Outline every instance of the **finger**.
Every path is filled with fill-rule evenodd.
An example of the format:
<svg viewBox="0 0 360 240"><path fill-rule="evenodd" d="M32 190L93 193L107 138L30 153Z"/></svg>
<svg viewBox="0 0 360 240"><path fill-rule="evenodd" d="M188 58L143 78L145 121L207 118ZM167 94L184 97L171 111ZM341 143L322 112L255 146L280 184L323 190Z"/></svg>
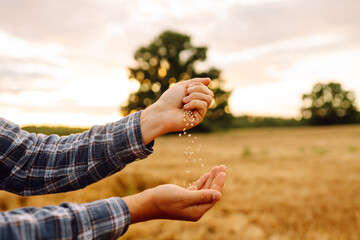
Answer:
<svg viewBox="0 0 360 240"><path fill-rule="evenodd" d="M203 188L203 187L210 175L210 173L207 173L205 174L196 181L193 185L188 188L188 190L199 190Z"/></svg>
<svg viewBox="0 0 360 240"><path fill-rule="evenodd" d="M206 85L207 87L210 84L211 80L210 78L195 78L185 81L186 85L187 86L192 83L201 83Z"/></svg>
<svg viewBox="0 0 360 240"><path fill-rule="evenodd" d="M190 191L192 194L191 200L189 205L185 209L186 215L190 216L190 219L196 221L200 219L210 208L214 206L215 203L221 199L221 193L217 191L211 190L202 190L198 191Z"/></svg>
<svg viewBox="0 0 360 240"><path fill-rule="evenodd" d="M200 82L192 82L194 83L190 83L187 87L188 88L196 86L207 86Z"/></svg>
<svg viewBox="0 0 360 240"><path fill-rule="evenodd" d="M226 173L226 166L224 165L220 165L222 166L216 166L216 169L214 169L215 167L212 169L212 173L213 175L209 177L209 178L206 184L206 187L210 189L211 187L212 189L212 186L216 178L220 173L224 173L226 177L225 171Z"/></svg>
<svg viewBox="0 0 360 240"><path fill-rule="evenodd" d="M183 98L183 102L184 104L188 103L192 100L196 100L194 99L206 101L208 105L208 107L210 106L213 99L210 95L198 92L194 92L189 95Z"/></svg>
<svg viewBox="0 0 360 240"><path fill-rule="evenodd" d="M210 95L212 97L214 97L214 95L212 91L207 87L204 85L199 85L195 84L197 85L190 85L187 89L186 93L189 94L193 93L194 92L198 92Z"/></svg>
<svg viewBox="0 0 360 240"><path fill-rule="evenodd" d="M226 173L226 169L227 169L225 165L220 165L219 168L219 172L223 172Z"/></svg>
<svg viewBox="0 0 360 240"><path fill-rule="evenodd" d="M186 104L185 104L183 108L186 110L194 110L194 109L198 110L201 116L201 118L205 115L207 108L208 105L206 101L198 100L193 100Z"/></svg>
<svg viewBox="0 0 360 240"><path fill-rule="evenodd" d="M214 203L220 200L221 198L221 194L220 192L215 190L205 189L206 190L193 191L192 190L190 195L189 193L189 206L194 205L202 205L207 204Z"/></svg>
<svg viewBox="0 0 360 240"><path fill-rule="evenodd" d="M205 85L201 82L191 82L193 83L189 83L188 86L189 87L195 85Z"/></svg>
<svg viewBox="0 0 360 240"><path fill-rule="evenodd" d="M226 175L226 167L225 165L221 165L219 166L218 166L215 173L214 178L213 178L209 188L212 189L214 187L215 189L220 191L222 188L223 187Z"/></svg>
<svg viewBox="0 0 360 240"><path fill-rule="evenodd" d="M218 166L214 166L212 169L209 177L204 185L203 189L209 189L215 177L218 170Z"/></svg>
<svg viewBox="0 0 360 240"><path fill-rule="evenodd" d="M227 175L223 172L220 172L215 178L212 183L210 188L214 190L216 190L220 192L221 192L224 185L225 180L226 176Z"/></svg>

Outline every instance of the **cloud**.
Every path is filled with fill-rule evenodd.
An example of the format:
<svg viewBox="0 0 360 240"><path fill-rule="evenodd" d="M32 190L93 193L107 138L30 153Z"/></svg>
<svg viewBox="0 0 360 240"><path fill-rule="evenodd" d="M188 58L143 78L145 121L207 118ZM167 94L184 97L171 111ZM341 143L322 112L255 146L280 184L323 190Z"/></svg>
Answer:
<svg viewBox="0 0 360 240"><path fill-rule="evenodd" d="M279 81L280 79L274 77L271 73L275 69L278 71L289 68L292 64L300 59L309 57L311 55L320 55L328 52L328 49L333 49L333 51L344 48L340 43L343 41L342 36L332 35L317 35L309 37L288 40L262 45L254 48L250 48L243 50L235 51L231 53L210 51L209 57L213 63L226 70L225 75L229 76L229 81L233 84L249 85L275 81ZM221 61L215 60L216 59L221 59Z"/></svg>
<svg viewBox="0 0 360 240"><path fill-rule="evenodd" d="M0 94L3 93L7 93L9 92L14 93L18 93L25 90L35 90L48 91L52 89L53 88L48 88L48 86L42 86L42 82L47 79L51 79L51 76L49 75L38 73L34 73L24 74L16 72L4 71L0 71Z"/></svg>
<svg viewBox="0 0 360 240"><path fill-rule="evenodd" d="M208 61L203 66L216 66L223 70L223 77L234 91L232 104L238 113L246 110L241 108L242 98L247 93L253 93L261 102L252 101L255 109L264 113L285 114L294 114L298 109L301 91L310 90L314 82L333 77L360 93L359 83L353 81L360 76L358 59L360 59L360 15L358 11L360 4L359 0L316 0L312 1L292 0L210 0L206 2L189 0L159 0L155 1L139 0L128 1L122 0L72 0L56 1L38 0L30 1L20 0L0 1L0 82L1 112L8 114L21 110L28 114L32 111L38 111L41 116L34 113L28 119L55 119L54 112L51 118L47 118L44 111L49 105L41 106L43 100L29 100L34 93L49 99L48 104L56 106L63 116L78 111L115 115L109 109L117 109L121 102L125 100L131 87L127 80L126 68L134 63L133 54L138 47L149 44L151 40L164 30L170 29L191 35L194 44L208 46ZM21 106L7 102L5 111L5 99L11 99L16 96L24 102L31 102L33 106ZM287 90L291 94L285 95L280 93ZM85 116L80 114L79 121Z"/></svg>
<svg viewBox="0 0 360 240"><path fill-rule="evenodd" d="M231 108L235 115L250 114L259 115L259 113L272 116L278 116L291 117L298 116L302 103L301 96L305 93L310 93L313 85L319 82L327 83L328 82L341 82L344 89L355 91L357 98L357 106L360 106L360 86L359 82L360 74L360 49L354 50L350 49L348 50L342 50L312 55L290 62L285 68L277 68L276 65L265 68L266 74L277 81L269 82L269 81L245 85L236 87L231 99ZM256 77L260 75L252 72Z"/></svg>
<svg viewBox="0 0 360 240"><path fill-rule="evenodd" d="M22 110L25 114L32 113L37 113L42 114L46 113L53 114L67 114L71 113L72 114L79 113L83 112L90 116L105 115L110 115L120 110L115 106L85 106L81 105L75 100L58 99L53 99L49 96L44 96L46 100L44 104L40 104L36 101L30 102L24 104L24 100L28 101L28 96L39 95L43 95L43 92L30 91L28 92L23 92L17 95L4 95L0 98L3 102L2 107L14 107L14 105L18 105ZM9 101L4 101L5 96L6 97L13 102L9 103L5 103ZM34 99L38 100L37 98Z"/></svg>
<svg viewBox="0 0 360 240"><path fill-rule="evenodd" d="M178 29L192 35L197 41L209 44L214 49L224 51L231 51L244 49L275 42L316 34L344 32L348 34L356 30L360 21L356 6L360 3L356 0L345 0L340 3L334 0L303 1L299 0L279 1L255 1L257 4L250 4L250 1L207 1L207 5L199 1L154 1L150 2L138 0L130 1L69 1L55 1L37 0L31 1L15 0L13 1L2 1L0 11L0 29L14 36L18 36L36 42L56 43L67 46L88 46L101 39L109 25L113 24L122 40L117 44L135 42L139 44L145 40L146 42L157 35L161 30L168 28Z"/></svg>
<svg viewBox="0 0 360 240"><path fill-rule="evenodd" d="M357 10L360 4L357 0L347 0L339 2L332 0L303 1L299 0L292 0L288 1L282 1L253 5L235 4L229 7L227 16L216 26L212 26L207 35L213 40L214 48L229 51L244 49L289 39L314 35L331 34L353 34L360 24L360 17Z"/></svg>
<svg viewBox="0 0 360 240"><path fill-rule="evenodd" d="M121 22L125 20L129 13L126 7L121 7L126 3L123 1L112 2L108 1L97 1L91 0L87 1L83 0L75 1L68 0L60 1L34 0L35 1L16 0L12 1L2 1L0 11L1 18L0 21L0 29L14 36L22 37L35 42L46 43L50 42L68 46L79 46L93 40L98 37L101 33L105 24L110 21ZM130 2L125 5L131 5Z"/></svg>

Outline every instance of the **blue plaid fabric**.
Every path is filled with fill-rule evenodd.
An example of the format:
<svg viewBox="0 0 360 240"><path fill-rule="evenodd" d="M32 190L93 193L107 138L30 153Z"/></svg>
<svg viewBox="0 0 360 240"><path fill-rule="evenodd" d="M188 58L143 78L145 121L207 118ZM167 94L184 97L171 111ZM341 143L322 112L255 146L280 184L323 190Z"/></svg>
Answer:
<svg viewBox="0 0 360 240"><path fill-rule="evenodd" d="M49 206L41 208L34 208L30 207L17 209L12 211L4 212L0 212L0 239L9 240L16 239L20 240L35 239L87 239L116 239L125 233L130 223L130 214L127 206L123 200L119 197L106 199L84 204L64 203L58 206Z"/></svg>
<svg viewBox="0 0 360 240"><path fill-rule="evenodd" d="M62 137L55 135L46 136L41 134L31 134L20 129L19 126L0 117L0 189L24 196L63 192L80 189L89 185L123 169L126 165L137 159L143 159L153 152L153 141L146 146L143 144L140 126L140 111L118 121L101 126L93 126L90 130L83 133ZM58 206L52 206L41 208L26 208L0 213L0 239L115 239L123 234L128 227L130 220L130 214L124 201L119 198L111 198L85 204L64 203Z"/></svg>

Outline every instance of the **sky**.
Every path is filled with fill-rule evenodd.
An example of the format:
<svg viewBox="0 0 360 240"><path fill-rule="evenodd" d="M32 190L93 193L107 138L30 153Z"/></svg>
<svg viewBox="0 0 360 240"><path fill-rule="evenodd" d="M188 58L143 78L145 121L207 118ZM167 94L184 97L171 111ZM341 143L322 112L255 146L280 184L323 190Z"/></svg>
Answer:
<svg viewBox="0 0 360 240"><path fill-rule="evenodd" d="M214 66L221 69L226 88L233 91L230 101L230 109L235 116L247 114L265 116L300 117L301 95L310 92L316 82L339 81L345 90L353 90L358 98L356 104L360 108L360 1L356 0L283 0L206 0L66 0L59 1L39 0L0 0L0 116L21 125L43 125L90 126L115 121L121 118L119 106L125 103L131 91L136 91L138 84L129 81L127 68L135 65L134 52L140 47L148 44L163 31L171 30L190 35L194 46L208 46L208 59L199 65L203 68Z"/></svg>

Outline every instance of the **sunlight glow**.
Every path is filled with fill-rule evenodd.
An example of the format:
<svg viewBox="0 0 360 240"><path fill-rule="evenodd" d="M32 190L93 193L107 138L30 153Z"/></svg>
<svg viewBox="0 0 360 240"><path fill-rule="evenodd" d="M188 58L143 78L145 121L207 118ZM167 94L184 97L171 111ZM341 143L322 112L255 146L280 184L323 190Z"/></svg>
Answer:
<svg viewBox="0 0 360 240"><path fill-rule="evenodd" d="M4 33L0 31L0 55L5 56L24 59L29 58L38 58L46 60L50 62L57 63L62 63L66 62L63 58L59 56L64 53L64 49L61 45L55 44L39 45L24 40L13 37Z"/></svg>
<svg viewBox="0 0 360 240"><path fill-rule="evenodd" d="M81 126L90 126L96 124L104 124L110 121L116 121L121 118L119 111L119 107L127 98L132 84L127 80L126 71L120 71L114 75L82 76L74 76L77 80L70 83L57 90L45 92L43 91L24 91L17 94L0 94L0 101L4 107L0 106L0 111L4 116L11 117L12 121L22 125L27 124L43 124ZM101 108L104 107L113 109L109 115L101 115ZM91 109L100 109L98 117L95 113L86 112L86 107ZM75 113L70 109L73 108L83 108L85 112L81 113ZM51 111L46 112L45 108L54 109L58 109L58 114ZM64 103L73 104L68 106L68 110L62 106ZM22 112L15 109L24 109Z"/></svg>
<svg viewBox="0 0 360 240"><path fill-rule="evenodd" d="M277 82L275 83L269 83L261 85L240 87L235 89L230 99L229 103L231 111L236 115L270 116L289 117L299 117L300 112L298 107L301 103L301 92L291 82Z"/></svg>
<svg viewBox="0 0 360 240"><path fill-rule="evenodd" d="M321 55L313 55L300 59L289 68L285 70L278 70L274 68L269 68L268 73L273 79L277 79L277 82L247 86L237 87L233 93L230 102L231 109L235 115L247 114L254 115L282 116L285 117L299 117L302 101L302 94L311 92L312 86L319 82L325 82L334 81L342 83L344 89L355 91L357 106L360 106L360 86L358 76L360 76L360 50L352 50L329 53Z"/></svg>
<svg viewBox="0 0 360 240"><path fill-rule="evenodd" d="M140 87L138 82L130 79L127 69L137 64L133 54L139 47L144 46L164 30L173 30L190 36L194 45L208 47L207 61L195 63L197 72L207 72L211 66L220 69L226 90L233 90L230 101L230 109L235 116L246 114L291 117L299 117L302 102L301 95L310 92L316 82L340 81L344 89L355 91L357 105L360 109L360 47L356 31L359 27L358 15L352 2L325 4L319 1L271 0L209 0L205 5L203 1L174 1L158 0L154 1L138 0L124 3L114 0L96 0L84 3L80 1L70 2L60 1L42 4L43 8L28 8L29 4L21 1L14 4L1 3L0 10L11 13L0 20L0 116L21 124L40 124L90 126L120 119L120 106L127 101L130 92L134 92ZM141 66L150 70L173 85L177 79L166 79L172 73L171 64L156 58ZM156 92L160 91L161 85L148 83L141 87ZM69 17L66 22L58 18L58 9L68 9L65 17ZM83 16L74 8L74 4L83 7ZM138 78L147 83L146 76L139 74ZM192 77L184 74L178 77L185 79ZM160 63L161 68L153 68Z"/></svg>

